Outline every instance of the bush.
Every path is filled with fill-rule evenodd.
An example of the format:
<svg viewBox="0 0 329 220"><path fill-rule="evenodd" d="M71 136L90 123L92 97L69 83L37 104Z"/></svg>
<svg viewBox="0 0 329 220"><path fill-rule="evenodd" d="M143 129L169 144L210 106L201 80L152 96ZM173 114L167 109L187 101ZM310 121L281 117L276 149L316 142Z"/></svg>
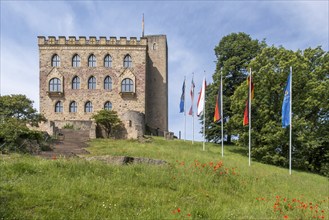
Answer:
<svg viewBox="0 0 329 220"><path fill-rule="evenodd" d="M63 129L74 129L74 128L73 124L66 123L63 127Z"/></svg>

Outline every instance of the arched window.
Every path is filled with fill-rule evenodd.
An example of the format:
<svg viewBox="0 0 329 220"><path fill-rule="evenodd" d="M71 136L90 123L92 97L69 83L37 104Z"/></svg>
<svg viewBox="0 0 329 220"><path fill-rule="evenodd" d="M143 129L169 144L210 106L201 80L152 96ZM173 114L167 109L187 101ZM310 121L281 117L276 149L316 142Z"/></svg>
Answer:
<svg viewBox="0 0 329 220"><path fill-rule="evenodd" d="M76 55L73 56L72 62L72 66L75 67L80 67L80 56L76 54Z"/></svg>
<svg viewBox="0 0 329 220"><path fill-rule="evenodd" d="M55 112L63 112L63 106L61 101L57 101L59 102L56 102L55 107Z"/></svg>
<svg viewBox="0 0 329 220"><path fill-rule="evenodd" d="M156 43L153 43L153 50L156 50L157 48L157 47Z"/></svg>
<svg viewBox="0 0 329 220"><path fill-rule="evenodd" d="M52 58L52 66L55 67L59 67L60 65L60 59L58 55L56 53Z"/></svg>
<svg viewBox="0 0 329 220"><path fill-rule="evenodd" d="M85 108L85 112L92 112L93 111L93 107L91 102L89 100L87 103L86 101Z"/></svg>
<svg viewBox="0 0 329 220"><path fill-rule="evenodd" d="M61 83L60 79L56 78L52 78L49 82L49 92L61 92Z"/></svg>
<svg viewBox="0 0 329 220"><path fill-rule="evenodd" d="M131 59L130 55L126 55L124 58L124 67L126 68L128 68L132 67L132 57Z"/></svg>
<svg viewBox="0 0 329 220"><path fill-rule="evenodd" d="M69 112L77 112L77 103L74 101L73 100L70 104L69 108Z"/></svg>
<svg viewBox="0 0 329 220"><path fill-rule="evenodd" d="M112 67L112 59L110 55L106 55L104 59L104 67L108 67L108 68Z"/></svg>
<svg viewBox="0 0 329 220"><path fill-rule="evenodd" d="M88 61L88 66L91 67L96 67L96 58L93 54L89 56Z"/></svg>
<svg viewBox="0 0 329 220"><path fill-rule="evenodd" d="M107 110L111 110L112 108L112 103L109 101L107 101L104 105L104 109Z"/></svg>
<svg viewBox="0 0 329 220"><path fill-rule="evenodd" d="M127 78L126 78L122 81L121 86L121 92L133 92L134 90L133 88L134 84L133 86L133 81L131 79Z"/></svg>
<svg viewBox="0 0 329 220"><path fill-rule="evenodd" d="M77 76L75 76L72 80L72 89L80 89L80 78Z"/></svg>
<svg viewBox="0 0 329 220"><path fill-rule="evenodd" d="M88 89L96 89L96 78L93 76L91 76L88 81Z"/></svg>
<svg viewBox="0 0 329 220"><path fill-rule="evenodd" d="M112 88L112 80L110 76L107 76L104 80L104 89L106 90L110 90L111 92Z"/></svg>

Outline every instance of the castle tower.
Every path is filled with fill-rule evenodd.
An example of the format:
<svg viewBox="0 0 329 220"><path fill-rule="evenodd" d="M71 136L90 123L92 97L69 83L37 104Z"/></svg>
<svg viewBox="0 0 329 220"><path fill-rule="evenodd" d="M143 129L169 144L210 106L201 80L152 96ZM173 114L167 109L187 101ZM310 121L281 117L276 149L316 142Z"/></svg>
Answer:
<svg viewBox="0 0 329 220"><path fill-rule="evenodd" d="M148 46L147 60L146 89L146 125L153 129L157 129L157 128L161 131L168 131L168 51L166 35L146 35Z"/></svg>

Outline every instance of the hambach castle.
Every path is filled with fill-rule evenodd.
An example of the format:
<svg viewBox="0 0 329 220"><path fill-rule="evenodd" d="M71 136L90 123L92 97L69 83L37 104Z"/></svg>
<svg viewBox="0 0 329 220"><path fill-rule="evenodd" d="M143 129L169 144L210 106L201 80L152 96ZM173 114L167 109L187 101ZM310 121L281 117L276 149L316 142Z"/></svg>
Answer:
<svg viewBox="0 0 329 220"><path fill-rule="evenodd" d="M71 125L76 129L89 130L91 139L98 136L95 122L91 119L92 115L103 109L116 110L124 126L123 137L128 138L136 138L146 133L160 134L168 130L168 51L166 35L150 35L138 39L134 37L127 38L105 37L67 37L38 37L40 80L40 112L46 117L47 121L41 128L51 134L67 125Z"/></svg>

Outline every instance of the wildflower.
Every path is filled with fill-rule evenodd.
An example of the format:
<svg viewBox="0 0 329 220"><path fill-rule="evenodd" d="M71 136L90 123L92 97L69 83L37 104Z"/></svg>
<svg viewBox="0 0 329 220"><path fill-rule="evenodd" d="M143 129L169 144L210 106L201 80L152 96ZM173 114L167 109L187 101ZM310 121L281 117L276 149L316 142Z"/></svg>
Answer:
<svg viewBox="0 0 329 220"><path fill-rule="evenodd" d="M189 213L186 215L189 217L191 217L191 214Z"/></svg>
<svg viewBox="0 0 329 220"><path fill-rule="evenodd" d="M286 214L284 217L284 219L288 219L289 218Z"/></svg>
<svg viewBox="0 0 329 220"><path fill-rule="evenodd" d="M177 212L180 213L181 211L181 209L179 208L177 208Z"/></svg>

